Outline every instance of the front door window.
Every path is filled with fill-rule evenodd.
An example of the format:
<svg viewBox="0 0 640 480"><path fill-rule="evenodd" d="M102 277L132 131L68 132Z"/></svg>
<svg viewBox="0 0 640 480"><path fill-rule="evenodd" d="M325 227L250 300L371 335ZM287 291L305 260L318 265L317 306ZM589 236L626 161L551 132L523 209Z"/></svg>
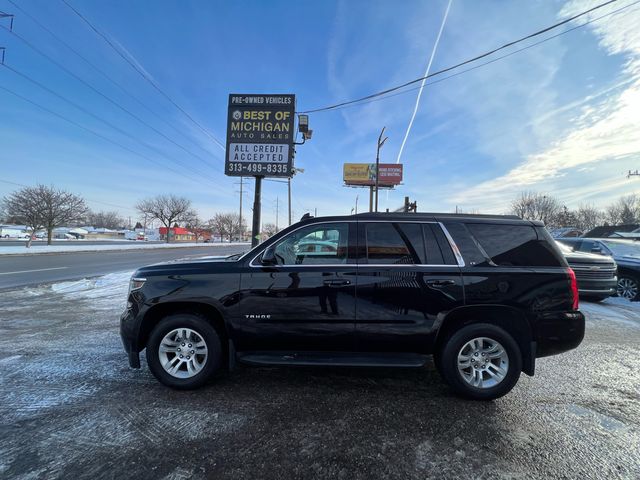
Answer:
<svg viewBox="0 0 640 480"><path fill-rule="evenodd" d="M319 224L303 228L292 233L275 246L275 256L279 265L335 265L347 263L347 253L348 223L335 223L333 224Z"/></svg>

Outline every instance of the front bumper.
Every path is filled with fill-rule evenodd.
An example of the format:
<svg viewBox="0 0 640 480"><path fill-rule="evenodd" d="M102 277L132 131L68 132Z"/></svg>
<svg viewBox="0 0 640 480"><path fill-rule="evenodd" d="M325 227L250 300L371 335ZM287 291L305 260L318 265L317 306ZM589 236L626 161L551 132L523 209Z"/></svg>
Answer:
<svg viewBox="0 0 640 480"><path fill-rule="evenodd" d="M582 279L578 278L578 287L580 296L585 298L590 297L600 297L605 298L609 296L615 295L617 286L617 276L609 279Z"/></svg>
<svg viewBox="0 0 640 480"><path fill-rule="evenodd" d="M543 357L558 354L575 348L583 341L585 330L585 318L583 313L579 311L571 311L569 312L549 312L544 314L538 320L535 331L536 343L536 357Z"/></svg>
<svg viewBox="0 0 640 480"><path fill-rule="evenodd" d="M120 321L120 334L124 349L128 356L129 364L131 368L140 368L140 364L139 353L137 343L139 324L136 319L135 315L131 309L127 309L121 314Z"/></svg>

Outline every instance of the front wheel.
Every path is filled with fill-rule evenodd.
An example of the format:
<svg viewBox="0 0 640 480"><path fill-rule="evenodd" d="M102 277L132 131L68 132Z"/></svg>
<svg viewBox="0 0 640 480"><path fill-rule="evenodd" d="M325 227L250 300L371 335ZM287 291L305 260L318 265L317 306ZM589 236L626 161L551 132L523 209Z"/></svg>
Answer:
<svg viewBox="0 0 640 480"><path fill-rule="evenodd" d="M620 297L625 298L632 301L637 301L639 296L640 290L640 283L637 278L625 274L619 277L617 287L617 295Z"/></svg>
<svg viewBox="0 0 640 480"><path fill-rule="evenodd" d="M472 324L462 328L450 337L443 346L440 360L441 364L440 370L446 382L459 394L468 398L479 400L490 400L498 398L506 394L514 387L518 380L522 369L522 359L520 350L515 340L504 330L494 325L488 324Z"/></svg>
<svg viewBox="0 0 640 480"><path fill-rule="evenodd" d="M193 389L201 386L219 369L221 364L222 352L220 339L214 327L203 317L197 314L185 313L180 313L167 316L159 322L152 332L147 343L146 350L147 363L154 376L163 384L176 389Z"/></svg>

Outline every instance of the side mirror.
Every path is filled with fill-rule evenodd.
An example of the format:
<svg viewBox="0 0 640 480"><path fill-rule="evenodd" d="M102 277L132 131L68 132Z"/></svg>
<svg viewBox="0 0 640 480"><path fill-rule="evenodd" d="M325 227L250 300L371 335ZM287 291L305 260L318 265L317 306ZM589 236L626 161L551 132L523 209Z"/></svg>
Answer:
<svg viewBox="0 0 640 480"><path fill-rule="evenodd" d="M601 254L602 252L602 248L597 246L594 246L591 251L592 253L596 253Z"/></svg>
<svg viewBox="0 0 640 480"><path fill-rule="evenodd" d="M262 255L261 262L263 265L277 265L277 260L275 254L275 247L271 246L272 247L269 247L264 251Z"/></svg>

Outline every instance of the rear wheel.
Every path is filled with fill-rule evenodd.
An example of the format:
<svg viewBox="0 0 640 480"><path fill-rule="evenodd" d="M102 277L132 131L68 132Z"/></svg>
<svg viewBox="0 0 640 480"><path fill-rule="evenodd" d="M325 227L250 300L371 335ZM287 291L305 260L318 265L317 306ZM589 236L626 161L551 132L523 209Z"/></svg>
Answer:
<svg viewBox="0 0 640 480"><path fill-rule="evenodd" d="M625 298L629 300L635 301L639 299L640 287L640 283L636 277L626 274L622 274L624 275L619 276L617 287L617 293L619 297Z"/></svg>
<svg viewBox="0 0 640 480"><path fill-rule="evenodd" d="M193 389L202 386L220 368L222 355L220 339L214 327L202 316L189 313L180 313L167 316L159 322L152 332L147 343L146 352L147 362L151 371L160 382L170 387L180 389Z"/></svg>
<svg viewBox="0 0 640 480"><path fill-rule="evenodd" d="M440 358L440 370L446 382L459 394L468 398L480 400L490 400L501 397L510 391L518 381L522 368L522 359L520 350L515 340L504 330L494 325L488 324L471 324L454 333L444 344Z"/></svg>

